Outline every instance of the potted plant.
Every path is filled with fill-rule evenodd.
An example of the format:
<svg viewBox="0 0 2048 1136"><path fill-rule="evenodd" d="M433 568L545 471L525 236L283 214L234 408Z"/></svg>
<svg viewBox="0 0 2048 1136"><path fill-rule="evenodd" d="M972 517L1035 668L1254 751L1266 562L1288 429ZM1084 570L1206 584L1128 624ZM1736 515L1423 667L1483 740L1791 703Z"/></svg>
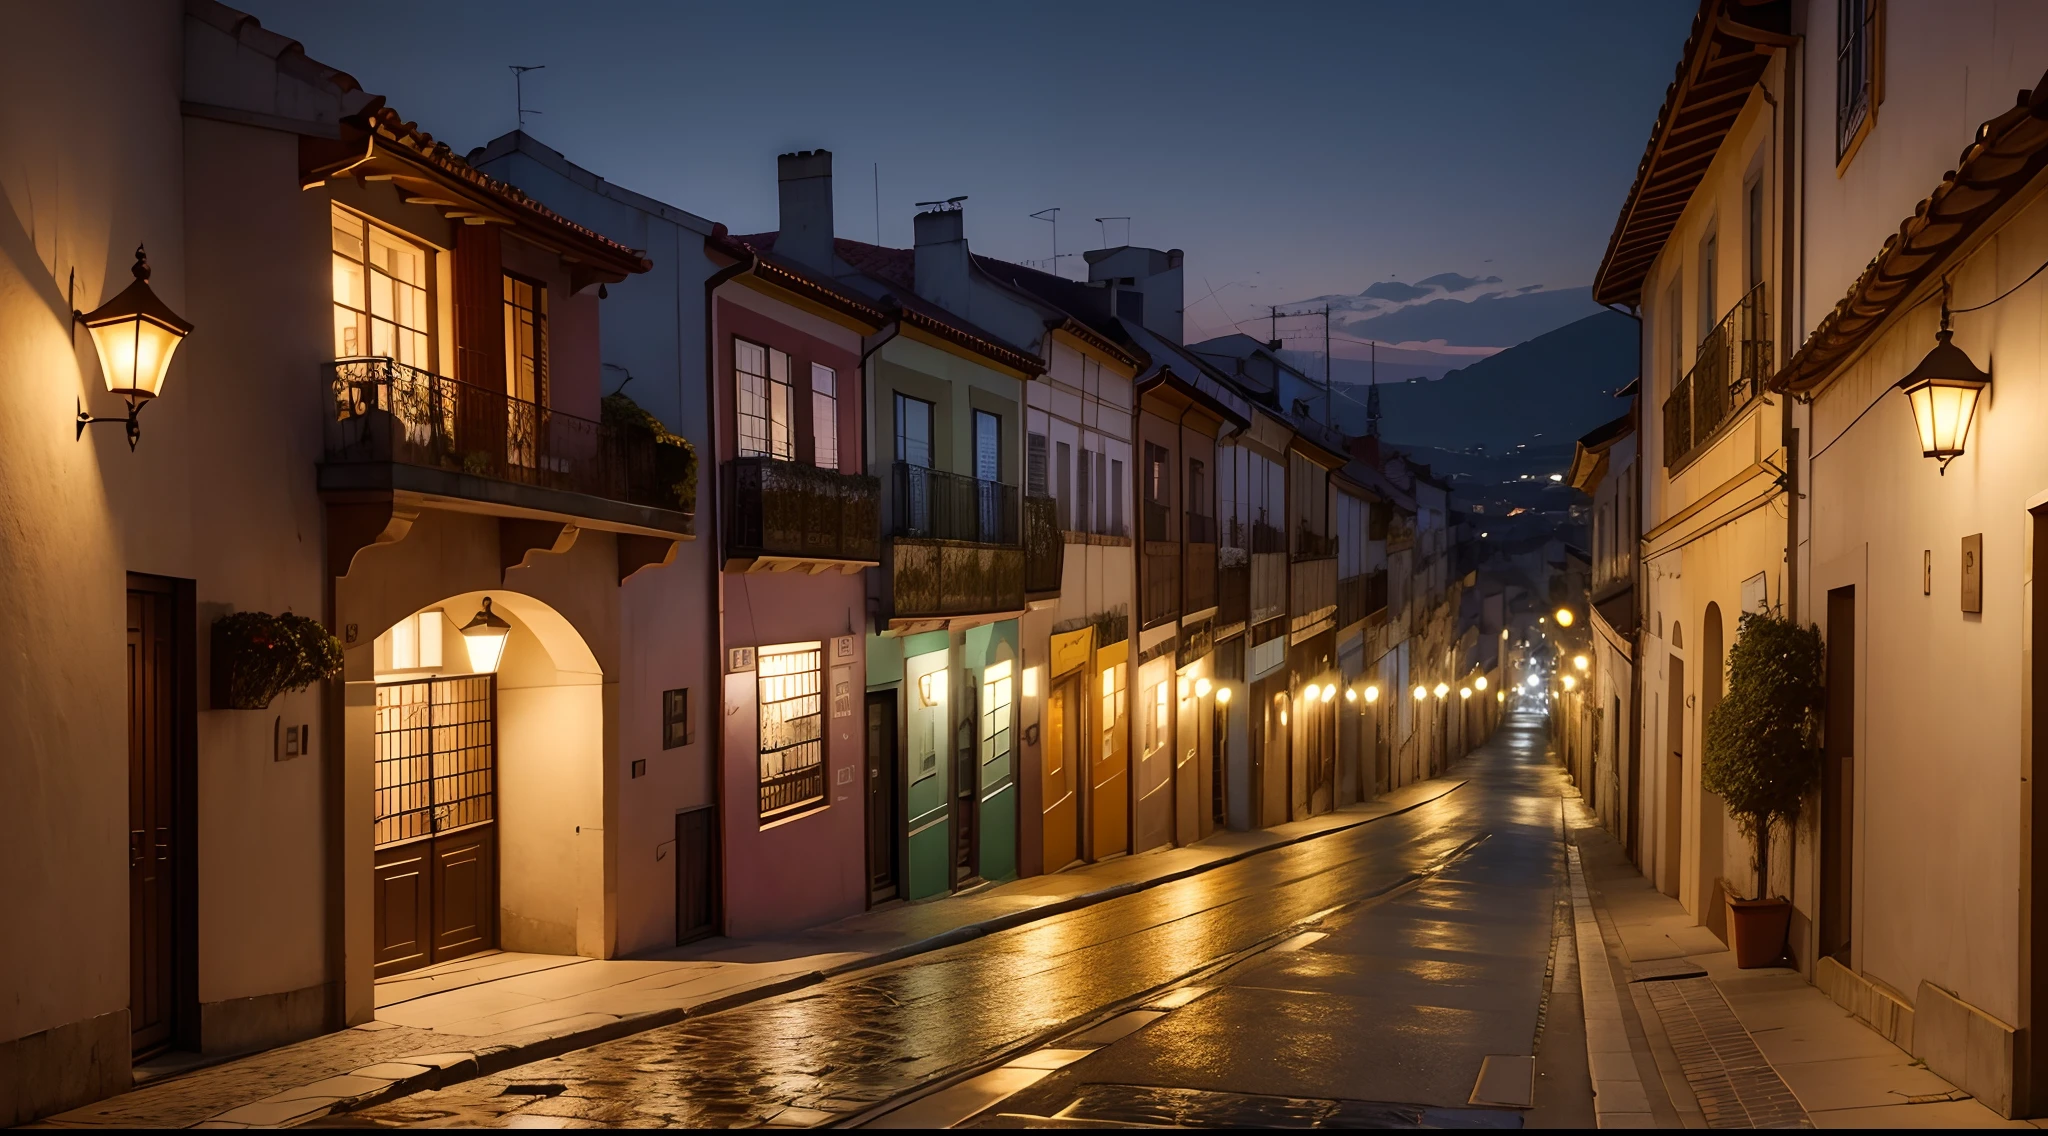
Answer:
<svg viewBox="0 0 2048 1136"><path fill-rule="evenodd" d="M1757 884L1753 898L1727 893L1728 925L1740 968L1774 966L1782 956L1792 910L1790 900L1769 897L1771 830L1777 822L1796 822L1804 799L1821 777L1820 727L1824 694L1822 638L1816 626L1803 627L1773 614L1753 612L1742 615L1737 639L1729 654L1728 694L1706 719L1702 785L1719 796L1752 844Z"/></svg>
<svg viewBox="0 0 2048 1136"><path fill-rule="evenodd" d="M265 709L278 694L297 691L342 673L343 647L339 639L316 620L288 613L278 615L262 612L236 612L222 617L213 624L212 659L214 702L219 709Z"/></svg>

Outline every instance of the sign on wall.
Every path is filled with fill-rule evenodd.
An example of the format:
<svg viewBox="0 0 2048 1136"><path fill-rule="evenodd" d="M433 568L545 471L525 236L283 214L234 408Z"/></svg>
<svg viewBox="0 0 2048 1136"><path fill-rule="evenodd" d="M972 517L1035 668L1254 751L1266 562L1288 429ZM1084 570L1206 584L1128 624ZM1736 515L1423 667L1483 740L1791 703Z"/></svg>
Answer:
<svg viewBox="0 0 2048 1136"><path fill-rule="evenodd" d="M1961 593L1961 610L1966 613L1982 613L1982 585L1981 568L1983 536L1979 533L1962 538Z"/></svg>

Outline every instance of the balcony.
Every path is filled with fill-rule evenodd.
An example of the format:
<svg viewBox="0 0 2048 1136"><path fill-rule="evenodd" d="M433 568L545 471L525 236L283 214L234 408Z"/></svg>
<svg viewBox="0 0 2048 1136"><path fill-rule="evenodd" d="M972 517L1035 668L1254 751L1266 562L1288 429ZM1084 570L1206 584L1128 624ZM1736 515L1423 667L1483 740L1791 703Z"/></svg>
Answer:
<svg viewBox="0 0 2048 1136"><path fill-rule="evenodd" d="M692 534L697 475L695 454L688 443L656 431L658 424L591 420L381 358L356 358L327 364L330 407L325 419L320 489L331 492L401 492L471 501L599 523L599 527L677 535Z"/></svg>
<svg viewBox="0 0 2048 1136"><path fill-rule="evenodd" d="M1388 577L1386 569L1341 579L1337 582L1337 627L1347 627L1377 612L1384 610L1387 605Z"/></svg>
<svg viewBox="0 0 2048 1136"><path fill-rule="evenodd" d="M1026 495L1023 499L1025 592L1033 599L1055 597L1061 590L1065 548L1064 538L1058 521L1057 502L1054 498Z"/></svg>
<svg viewBox="0 0 2048 1136"><path fill-rule="evenodd" d="M890 618L900 624L940 621L956 617L1021 611L1025 606L1025 550L1019 539L1019 496L1016 487L897 461L892 469L889 574Z"/></svg>
<svg viewBox="0 0 2048 1136"><path fill-rule="evenodd" d="M1760 393L1771 366L1773 352L1764 284L1759 283L1732 308L1703 340L1693 368L1675 386L1663 405L1665 467L1672 473L1685 464Z"/></svg>
<svg viewBox="0 0 2048 1136"><path fill-rule="evenodd" d="M1249 555L1242 549L1226 547L1220 550L1218 573L1218 613L1216 621L1218 635L1230 635L1248 625L1252 574Z"/></svg>
<svg viewBox="0 0 2048 1136"><path fill-rule="evenodd" d="M1290 587L1290 630L1296 634L1307 634L1321 629L1318 625L1334 618L1337 601L1337 559L1333 556L1310 558L1297 558L1289 565Z"/></svg>
<svg viewBox="0 0 2048 1136"><path fill-rule="evenodd" d="M1178 619L1182 613L1181 596L1181 573L1182 551L1179 545L1171 542L1148 542L1144 555L1143 597L1141 611L1141 628L1149 629Z"/></svg>
<svg viewBox="0 0 2048 1136"><path fill-rule="evenodd" d="M874 477L819 469L804 464L758 456L732 458L725 465L726 532L726 566L728 570L761 571L807 571L813 574L836 570L849 575L880 561L879 481Z"/></svg>
<svg viewBox="0 0 2048 1136"><path fill-rule="evenodd" d="M1182 603L1184 614L1194 614L1218 606L1218 551L1216 543L1216 523L1213 517L1188 512L1184 514L1182 534L1184 555Z"/></svg>

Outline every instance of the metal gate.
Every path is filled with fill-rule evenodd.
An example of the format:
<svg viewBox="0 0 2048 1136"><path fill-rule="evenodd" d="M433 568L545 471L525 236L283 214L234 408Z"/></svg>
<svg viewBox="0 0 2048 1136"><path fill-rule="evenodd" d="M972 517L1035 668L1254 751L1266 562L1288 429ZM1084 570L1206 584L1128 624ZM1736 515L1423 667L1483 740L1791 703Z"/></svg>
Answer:
<svg viewBox="0 0 2048 1136"><path fill-rule="evenodd" d="M376 851L376 972L380 977L494 947L497 901L495 839L496 740L494 676L470 675L380 684L376 689L374 842Z"/></svg>

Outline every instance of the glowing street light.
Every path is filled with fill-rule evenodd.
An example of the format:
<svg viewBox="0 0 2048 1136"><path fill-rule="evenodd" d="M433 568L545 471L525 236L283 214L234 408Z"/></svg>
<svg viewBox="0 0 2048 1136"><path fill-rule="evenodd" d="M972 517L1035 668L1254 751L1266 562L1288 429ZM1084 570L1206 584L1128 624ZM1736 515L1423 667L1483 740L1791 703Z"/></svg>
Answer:
<svg viewBox="0 0 2048 1136"><path fill-rule="evenodd" d="M1414 687L1413 694L1414 699L1419 702L1426 700L1428 696L1428 689L1424 686L1419 684Z"/></svg>
<svg viewBox="0 0 2048 1136"><path fill-rule="evenodd" d="M1378 699L1380 693L1379 688L1375 685L1369 685L1365 688L1364 695L1365 701L1369 704L1375 703Z"/></svg>
<svg viewBox="0 0 2048 1136"><path fill-rule="evenodd" d="M491 600L488 596L483 599L481 609L461 630L474 673L485 674L495 673L500 664L512 625L493 613Z"/></svg>
<svg viewBox="0 0 2048 1136"><path fill-rule="evenodd" d="M1484 675L1480 675L1474 678L1473 684L1476 690L1483 692L1488 688L1488 680Z"/></svg>
<svg viewBox="0 0 2048 1136"><path fill-rule="evenodd" d="M1450 688L1446 683L1439 682L1434 689L1435 696L1439 699L1443 699L1448 695Z"/></svg>
<svg viewBox="0 0 2048 1136"><path fill-rule="evenodd" d="M1570 627L1575 619L1570 609L1560 607L1555 614L1555 618L1560 627Z"/></svg>
<svg viewBox="0 0 2048 1136"><path fill-rule="evenodd" d="M1574 668L1582 672L1587 671L1590 665L1588 657L1583 654L1578 654L1573 657L1573 664Z"/></svg>

